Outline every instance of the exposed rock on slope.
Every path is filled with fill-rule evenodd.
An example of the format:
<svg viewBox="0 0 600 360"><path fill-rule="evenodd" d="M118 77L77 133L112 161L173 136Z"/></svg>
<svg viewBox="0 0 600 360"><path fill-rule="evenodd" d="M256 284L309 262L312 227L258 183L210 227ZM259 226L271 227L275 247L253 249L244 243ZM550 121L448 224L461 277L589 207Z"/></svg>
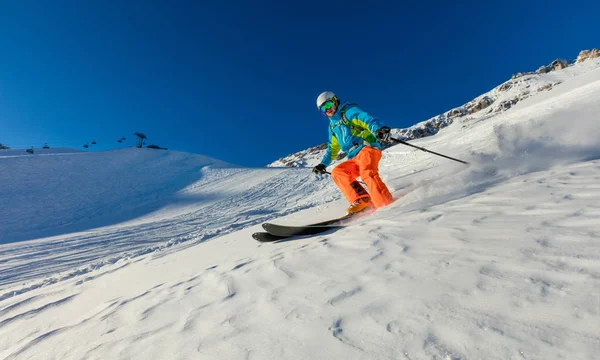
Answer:
<svg viewBox="0 0 600 360"><path fill-rule="evenodd" d="M595 48L591 50L585 50L581 51L577 58L575 62L580 63L587 60L600 57L600 50L596 48Z"/></svg>

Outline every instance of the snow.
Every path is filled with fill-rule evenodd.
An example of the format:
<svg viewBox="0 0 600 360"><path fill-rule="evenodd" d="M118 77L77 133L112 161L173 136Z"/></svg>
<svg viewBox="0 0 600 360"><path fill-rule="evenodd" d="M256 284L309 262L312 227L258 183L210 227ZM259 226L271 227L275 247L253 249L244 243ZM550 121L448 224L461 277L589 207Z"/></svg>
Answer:
<svg viewBox="0 0 600 360"><path fill-rule="evenodd" d="M8 211L0 212L0 242L11 242L0 247L0 300L10 295L13 291L5 292L6 286L23 281L29 281L18 293L83 274L124 259L141 256L185 242L197 243L247 226L259 224L277 214L283 215L314 206L318 199L327 198L334 188L328 181L312 181L312 175L304 171L289 172L283 169L255 169L235 168L228 164L203 156L176 152L134 148L107 152L85 153L68 156L13 157L2 159L0 164L0 183L5 184L0 191L0 201ZM24 243L18 241L41 238L47 238Z"/></svg>
<svg viewBox="0 0 600 360"><path fill-rule="evenodd" d="M472 163L468 167L400 144L385 150L380 171L398 201L348 227L318 236L260 245L249 236L266 220L296 224L338 216L347 205L329 178L316 176L304 168L242 168L197 155L144 149L126 149L112 152L0 158L0 239L6 244L0 245L0 359L110 359L114 358L301 359L596 359L600 353L600 149L597 139L600 89L600 62L594 59L547 75L546 81L561 83L522 100L506 111L460 118L436 135L410 142Z"/></svg>
<svg viewBox="0 0 600 360"><path fill-rule="evenodd" d="M46 155L69 154L77 153L81 153L82 151L70 148L52 148L48 149L38 148L33 148L33 155L27 152L28 149L0 149L0 158L9 157L23 156L25 157L29 156L29 157Z"/></svg>

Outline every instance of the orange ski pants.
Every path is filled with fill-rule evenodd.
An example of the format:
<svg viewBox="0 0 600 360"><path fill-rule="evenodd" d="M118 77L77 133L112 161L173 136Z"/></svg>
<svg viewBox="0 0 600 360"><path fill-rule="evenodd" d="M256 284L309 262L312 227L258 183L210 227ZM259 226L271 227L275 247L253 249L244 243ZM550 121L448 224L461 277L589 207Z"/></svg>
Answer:
<svg viewBox="0 0 600 360"><path fill-rule="evenodd" d="M360 151L355 158L341 163L332 170L331 174L334 181L338 187L350 203L352 203L360 198L367 197L370 195L371 200L375 208L380 208L389 205L392 201L392 196L387 187L379 176L378 170L378 166L382 156L381 150L365 146ZM355 180L360 176L368 189L369 193Z"/></svg>

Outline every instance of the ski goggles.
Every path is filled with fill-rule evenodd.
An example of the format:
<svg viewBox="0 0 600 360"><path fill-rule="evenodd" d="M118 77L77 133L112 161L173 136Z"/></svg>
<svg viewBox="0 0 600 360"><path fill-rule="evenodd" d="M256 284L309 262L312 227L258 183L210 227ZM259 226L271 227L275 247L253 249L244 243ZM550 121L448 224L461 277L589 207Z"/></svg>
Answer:
<svg viewBox="0 0 600 360"><path fill-rule="evenodd" d="M322 104L320 108L319 108L322 113L325 114L327 110L328 110L334 106L335 102L333 99L329 99L324 103Z"/></svg>

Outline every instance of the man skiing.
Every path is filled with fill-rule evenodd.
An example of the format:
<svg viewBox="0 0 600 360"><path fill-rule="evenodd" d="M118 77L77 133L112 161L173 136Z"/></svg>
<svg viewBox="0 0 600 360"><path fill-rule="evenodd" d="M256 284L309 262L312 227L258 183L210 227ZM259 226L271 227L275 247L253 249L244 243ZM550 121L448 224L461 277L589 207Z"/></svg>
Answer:
<svg viewBox="0 0 600 360"><path fill-rule="evenodd" d="M354 214L371 207L379 208L389 205L392 201L392 197L387 187L379 176L378 166L382 156L381 142L390 142L390 127L382 126L379 121L361 109L355 104L340 101L333 92L327 91L320 94L317 99L317 107L322 114L329 118L329 138L327 150L319 165L313 167L313 172L317 174L326 174L326 169L336 157L340 150L344 151L347 155L348 160L341 163L332 170L331 174L334 181L351 205L347 210L347 214ZM369 193L355 180L360 176L367 187Z"/></svg>

